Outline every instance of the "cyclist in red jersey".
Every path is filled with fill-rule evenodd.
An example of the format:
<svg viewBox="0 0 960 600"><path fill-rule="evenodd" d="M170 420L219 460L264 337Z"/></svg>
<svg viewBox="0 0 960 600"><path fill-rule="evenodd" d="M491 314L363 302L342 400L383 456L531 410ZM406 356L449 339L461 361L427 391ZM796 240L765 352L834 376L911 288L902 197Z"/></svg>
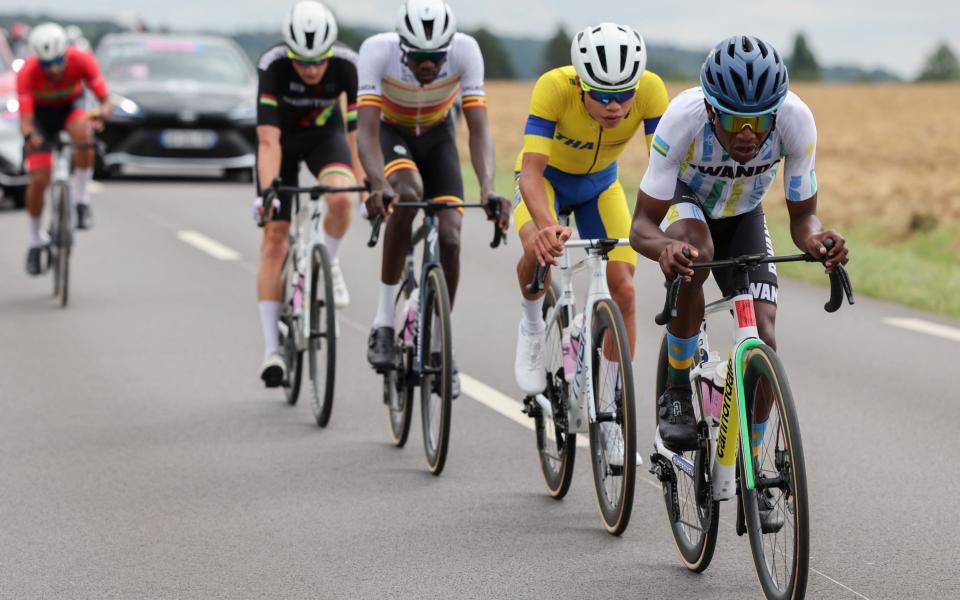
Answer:
<svg viewBox="0 0 960 600"><path fill-rule="evenodd" d="M40 231L40 218L43 210L44 194L50 182L52 158L51 147L61 131L66 130L74 144L92 144L92 123L82 105L84 85L100 100L100 114L108 114L111 109L106 83L93 54L69 46L65 29L54 23L44 23L32 29L29 40L32 56L26 60L17 77L21 130L25 143L25 160L31 180L26 193L26 201L30 222L30 247L27 257L27 272L34 276L41 272L41 253L45 242ZM92 178L95 155L92 147L78 149L74 154L73 196L77 204L77 227L85 230L93 225L89 202L88 184Z"/></svg>

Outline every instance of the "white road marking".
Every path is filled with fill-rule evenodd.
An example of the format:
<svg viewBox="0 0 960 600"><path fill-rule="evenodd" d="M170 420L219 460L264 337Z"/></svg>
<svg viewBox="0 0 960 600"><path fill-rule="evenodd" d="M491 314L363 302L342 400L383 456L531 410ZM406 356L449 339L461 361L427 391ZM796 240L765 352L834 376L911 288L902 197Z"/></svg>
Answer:
<svg viewBox="0 0 960 600"><path fill-rule="evenodd" d="M924 320L911 318L901 318L892 317L884 319L884 322L890 325L917 332L954 341L960 342L960 329Z"/></svg>
<svg viewBox="0 0 960 600"><path fill-rule="evenodd" d="M103 184L97 181L90 181L88 184L88 190L90 193L97 194L101 193L104 189Z"/></svg>
<svg viewBox="0 0 960 600"><path fill-rule="evenodd" d="M190 230L182 230L177 233L178 239L222 261L235 261L240 258L240 254L236 251L196 231Z"/></svg>

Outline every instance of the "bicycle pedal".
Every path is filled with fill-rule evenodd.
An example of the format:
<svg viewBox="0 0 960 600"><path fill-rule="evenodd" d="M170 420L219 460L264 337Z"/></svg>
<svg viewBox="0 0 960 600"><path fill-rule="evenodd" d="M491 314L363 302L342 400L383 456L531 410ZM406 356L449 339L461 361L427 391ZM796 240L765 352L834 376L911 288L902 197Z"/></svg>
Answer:
<svg viewBox="0 0 960 600"><path fill-rule="evenodd" d="M540 407L532 397L528 396L523 399L523 404L521 408L521 412L531 418L538 418L542 413Z"/></svg>

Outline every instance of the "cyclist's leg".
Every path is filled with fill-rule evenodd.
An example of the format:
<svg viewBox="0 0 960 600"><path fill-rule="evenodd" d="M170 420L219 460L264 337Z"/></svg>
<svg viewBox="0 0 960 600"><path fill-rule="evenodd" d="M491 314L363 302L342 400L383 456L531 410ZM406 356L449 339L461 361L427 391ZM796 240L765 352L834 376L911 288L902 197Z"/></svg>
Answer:
<svg viewBox="0 0 960 600"><path fill-rule="evenodd" d="M772 241L770 237L762 207L759 206L750 212L730 219L732 226L721 234L725 239L721 240L720 232L714 232L718 247L717 258L726 258L748 254L774 254ZM779 290L776 264L763 265L748 273L751 294L754 300L754 307L758 330L761 338L766 344L776 349L775 326ZM774 397L768 383L763 380L753 408L753 429L751 436L754 454L758 451ZM714 274L724 294L733 292L733 283L728 277L729 273Z"/></svg>
<svg viewBox="0 0 960 600"><path fill-rule="evenodd" d="M424 145L414 148L414 157L421 173L423 184L423 197L440 202L462 204L464 195L462 178L453 124L451 119L448 124L440 125L434 130L423 136ZM440 258L448 291L452 311L454 305L460 274L460 233L462 225L463 208L438 212Z"/></svg>
<svg viewBox="0 0 960 600"><path fill-rule="evenodd" d="M279 352L277 324L281 316L283 296L282 270L288 249L288 239L292 205L292 197L288 194L280 194L280 208L274 214L271 220L264 225L257 279L257 286L259 309L262 330L264 338L264 356L268 359ZM280 176L284 182L293 185L297 184L299 164L298 157L291 147L282 147ZM262 189L258 180L256 189Z"/></svg>
<svg viewBox="0 0 960 600"><path fill-rule="evenodd" d="M30 247L34 248L44 245L46 242L41 231L41 219L44 206L44 197L51 180L52 158L52 146L60 131L64 129L70 108L36 106L34 117L35 128L44 140L40 147L25 151L25 163L30 179L26 192L26 205L30 228Z"/></svg>
<svg viewBox="0 0 960 600"><path fill-rule="evenodd" d="M378 306L372 325L375 334L378 329L389 328L392 332L394 317L394 305L399 289L405 257L410 245L413 221L416 215L416 210L399 208L399 204L417 202L422 199L422 181L418 170L406 141L397 129L386 124L381 124L380 137L381 148L384 156L386 178L398 196L397 201L398 205L385 223ZM387 339L382 343L390 342L388 351L392 353L392 341Z"/></svg>
<svg viewBox="0 0 960 600"><path fill-rule="evenodd" d="M333 123L320 130L315 136L317 141L312 150L307 155L305 160L310 171L315 174L320 184L338 187L355 186L356 180L352 169L349 149L343 127L340 123ZM326 209L323 222L324 241L332 262L337 260L341 241L350 225L354 204L355 193L340 192L324 195Z"/></svg>
<svg viewBox="0 0 960 600"><path fill-rule="evenodd" d="M73 194L74 200L77 204L89 205L89 183L92 179L95 154L94 147L79 148L74 150ZM76 104L67 117L65 128L73 144L93 144L93 129L91 123L86 118L86 112Z"/></svg>
<svg viewBox="0 0 960 600"><path fill-rule="evenodd" d="M611 251L608 256L607 270L608 284L611 295L620 309L627 331L631 358L635 350L636 336L636 321L634 276L637 259L637 254L630 246L620 246ZM623 188L618 179L599 196L596 207L601 229L605 232L605 237L616 238L628 238L631 224L631 217ZM578 212L577 221L579 226L581 218Z"/></svg>

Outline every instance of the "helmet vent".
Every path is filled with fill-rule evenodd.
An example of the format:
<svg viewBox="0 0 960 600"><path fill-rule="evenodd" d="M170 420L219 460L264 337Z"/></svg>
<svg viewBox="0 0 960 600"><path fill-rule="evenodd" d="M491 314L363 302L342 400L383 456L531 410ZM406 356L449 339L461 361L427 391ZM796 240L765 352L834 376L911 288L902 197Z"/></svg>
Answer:
<svg viewBox="0 0 960 600"><path fill-rule="evenodd" d="M720 53L719 51L715 51L713 57L714 55L714 61L716 65L720 66L721 64L721 58Z"/></svg>
<svg viewBox="0 0 960 600"><path fill-rule="evenodd" d="M431 39L433 38L433 33L435 20L423 20L422 23L423 23L425 36L426 38Z"/></svg>
<svg viewBox="0 0 960 600"><path fill-rule="evenodd" d="M620 67L619 69L621 72L625 70L628 56L629 49L627 45L621 45L620 56Z"/></svg>
<svg viewBox="0 0 960 600"><path fill-rule="evenodd" d="M731 73L731 78L738 94L739 98L744 99L746 98L744 83L742 79L739 74L735 73Z"/></svg>
<svg viewBox="0 0 960 600"><path fill-rule="evenodd" d="M762 97L764 93L766 83L769 77L769 71L764 71L758 79L755 91L755 95L754 100L759 101Z"/></svg>
<svg viewBox="0 0 960 600"><path fill-rule="evenodd" d="M600 64L600 66L604 71L608 71L607 59L605 49L603 46L597 48L597 53Z"/></svg>
<svg viewBox="0 0 960 600"><path fill-rule="evenodd" d="M305 46L308 50L312 50L314 47L314 43L316 35L316 32L305 32L305 36L306 38L305 42Z"/></svg>
<svg viewBox="0 0 960 600"><path fill-rule="evenodd" d="M749 53L753 53L753 45L750 40L748 36L741 37L742 42L741 44L744 52Z"/></svg>
<svg viewBox="0 0 960 600"><path fill-rule="evenodd" d="M746 76L748 81L752 81L754 77L754 73L753 64L752 62L746 64Z"/></svg>
<svg viewBox="0 0 960 600"><path fill-rule="evenodd" d="M757 47L758 47L762 57L766 58L769 52L769 51L767 47L763 42L758 40L757 43Z"/></svg>
<svg viewBox="0 0 960 600"><path fill-rule="evenodd" d="M727 53L730 58L735 58L736 46L734 42L732 42L728 44L727 49ZM719 65L719 61L718 59L718 63Z"/></svg>

